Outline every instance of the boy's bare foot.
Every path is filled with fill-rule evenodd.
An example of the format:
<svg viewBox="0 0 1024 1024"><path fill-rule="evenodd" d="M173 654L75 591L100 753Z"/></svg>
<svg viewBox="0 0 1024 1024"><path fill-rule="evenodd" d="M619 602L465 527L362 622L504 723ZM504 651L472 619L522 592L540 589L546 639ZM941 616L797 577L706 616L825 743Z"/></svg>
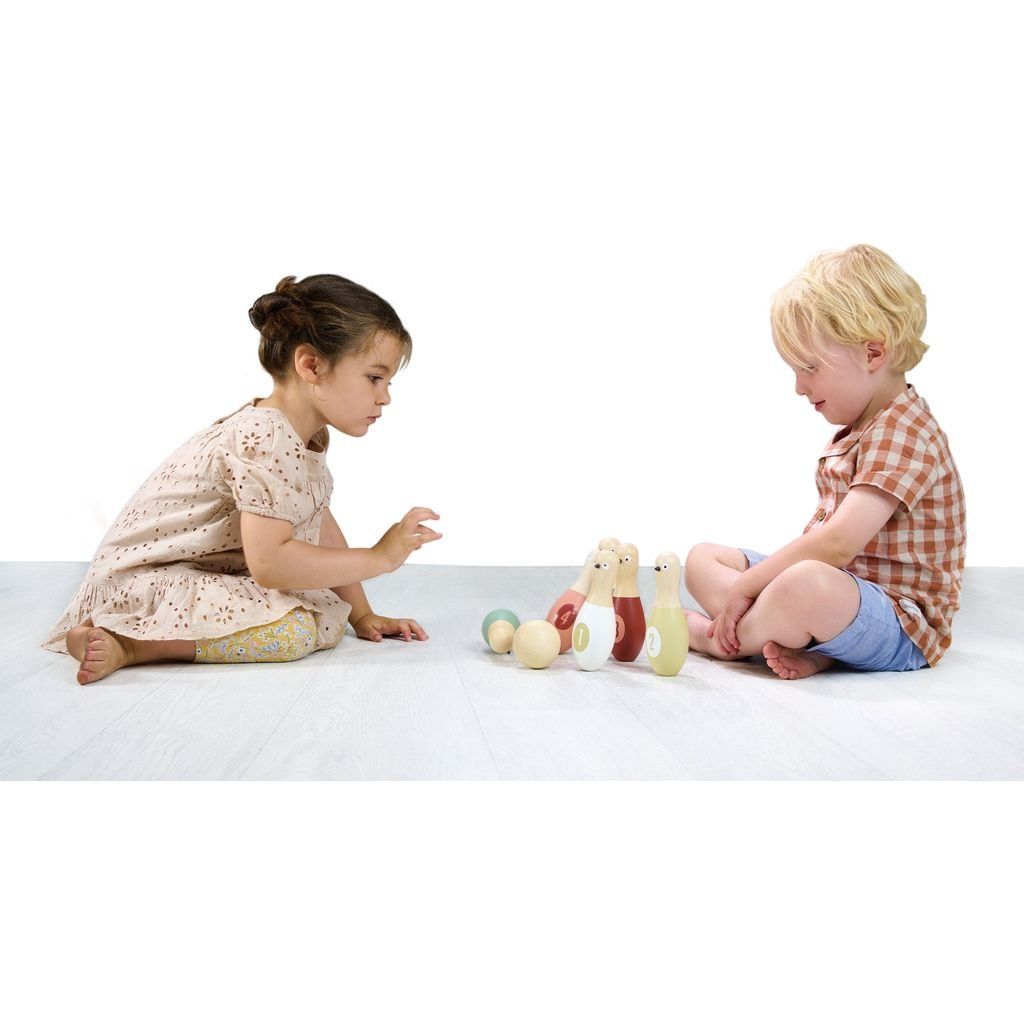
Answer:
<svg viewBox="0 0 1024 1024"><path fill-rule="evenodd" d="M130 640L120 638L104 629L93 626L79 625L68 632L66 639L67 649L80 663L80 669L76 677L79 684L87 684L106 677L118 669L134 663L134 655Z"/></svg>
<svg viewBox="0 0 1024 1024"><path fill-rule="evenodd" d="M707 615L684 608L689 634L689 648L702 654L721 660L741 660L746 655L727 655L713 640L707 636L707 630L712 620Z"/></svg>
<svg viewBox="0 0 1024 1024"><path fill-rule="evenodd" d="M787 648L769 640L763 648L763 653L769 667L782 679L789 680L804 678L824 670L834 663L834 659L820 653Z"/></svg>

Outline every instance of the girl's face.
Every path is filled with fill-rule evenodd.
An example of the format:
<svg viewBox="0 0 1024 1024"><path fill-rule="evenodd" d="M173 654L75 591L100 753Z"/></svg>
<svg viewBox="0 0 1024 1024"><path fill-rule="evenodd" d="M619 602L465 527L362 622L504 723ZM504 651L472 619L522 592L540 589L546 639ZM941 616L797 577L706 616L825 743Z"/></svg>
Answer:
<svg viewBox="0 0 1024 1024"><path fill-rule="evenodd" d="M349 436L358 437L365 435L391 401L389 387L401 361L402 348L399 342L390 335L380 335L364 353L341 359L330 374L317 383L315 392L319 399L317 409L330 425Z"/></svg>

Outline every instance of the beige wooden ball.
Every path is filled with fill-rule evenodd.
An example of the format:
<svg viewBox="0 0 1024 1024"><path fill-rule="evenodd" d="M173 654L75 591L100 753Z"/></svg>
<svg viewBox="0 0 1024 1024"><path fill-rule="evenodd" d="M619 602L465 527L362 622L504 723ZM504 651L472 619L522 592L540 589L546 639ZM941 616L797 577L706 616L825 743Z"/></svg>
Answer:
<svg viewBox="0 0 1024 1024"><path fill-rule="evenodd" d="M545 620L535 619L523 622L514 634L512 647L513 653L519 662L530 668L539 669L548 667L560 652L560 636L556 626Z"/></svg>
<svg viewBox="0 0 1024 1024"><path fill-rule="evenodd" d="M506 654L512 649L515 628L512 623L505 620L498 620L491 624L488 630L488 641L491 649L497 653Z"/></svg>

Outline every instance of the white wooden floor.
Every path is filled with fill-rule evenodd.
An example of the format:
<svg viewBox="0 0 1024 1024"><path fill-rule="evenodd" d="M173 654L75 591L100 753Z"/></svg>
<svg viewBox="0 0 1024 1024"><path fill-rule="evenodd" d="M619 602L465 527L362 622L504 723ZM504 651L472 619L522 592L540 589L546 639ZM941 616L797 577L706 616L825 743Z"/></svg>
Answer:
<svg viewBox="0 0 1024 1024"><path fill-rule="evenodd" d="M574 568L479 568L410 566L366 585L375 610L418 618L432 636L426 643L363 643L350 634L337 648L291 664L230 667L166 663L131 668L84 688L75 683L76 662L37 647L85 573L85 563L0 563L0 606L5 627L0 645L0 779L1024 779L1024 657L1019 640L1024 591L1024 569L969 569L952 649L937 669L910 673L828 672L803 681L783 682L757 662L722 664L692 653L677 679L657 678L641 656L632 666L611 662L597 674L578 671L570 651L545 671L532 671L485 649L478 626L488 610L509 606L524 618L539 617L577 574ZM641 592L649 608L653 594L652 570L641 570Z"/></svg>

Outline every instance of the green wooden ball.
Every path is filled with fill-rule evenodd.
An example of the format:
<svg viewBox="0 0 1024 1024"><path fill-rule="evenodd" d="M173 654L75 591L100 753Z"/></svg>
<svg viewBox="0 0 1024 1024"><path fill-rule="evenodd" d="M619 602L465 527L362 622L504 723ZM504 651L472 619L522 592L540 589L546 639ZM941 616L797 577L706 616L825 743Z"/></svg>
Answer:
<svg viewBox="0 0 1024 1024"><path fill-rule="evenodd" d="M490 644L488 633L491 625L497 621L506 621L512 624L513 630L518 629L520 625L520 621L517 615L513 612L507 609L496 609L487 614L482 623L481 632L485 643Z"/></svg>

